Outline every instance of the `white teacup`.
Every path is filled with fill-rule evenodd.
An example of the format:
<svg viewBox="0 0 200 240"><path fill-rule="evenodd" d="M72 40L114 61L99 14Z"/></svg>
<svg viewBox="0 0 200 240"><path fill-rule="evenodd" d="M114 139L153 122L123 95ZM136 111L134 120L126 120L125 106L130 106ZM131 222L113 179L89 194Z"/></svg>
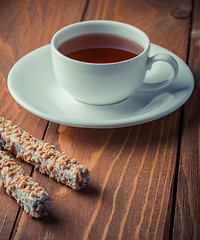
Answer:
<svg viewBox="0 0 200 240"><path fill-rule="evenodd" d="M51 44L52 60L55 75L57 80L66 91L75 99L88 104L101 105L111 104L119 102L127 98L140 88L144 88L150 91L165 88L171 84L175 78L178 72L178 65L175 59L171 55L165 54L157 54L149 58L150 42L148 37L144 32L137 28L127 24L119 22L102 20L95 20L93 21L88 21L72 24L60 30L53 36ZM87 34L97 34L95 33L110 34L120 36L131 40L139 44L144 50L136 57L124 61L109 63L91 63L75 60L65 56L58 51L58 47L64 42L75 37ZM168 80L163 79L163 82L155 83L144 83L144 79L147 71L151 69L152 64L157 61L164 61L171 65L172 69L172 73Z"/></svg>

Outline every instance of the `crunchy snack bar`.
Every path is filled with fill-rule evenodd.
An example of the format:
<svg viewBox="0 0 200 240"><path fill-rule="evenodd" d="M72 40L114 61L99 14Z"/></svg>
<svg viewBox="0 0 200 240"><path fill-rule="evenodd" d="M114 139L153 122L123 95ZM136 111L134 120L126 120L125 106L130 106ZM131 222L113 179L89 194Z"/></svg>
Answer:
<svg viewBox="0 0 200 240"><path fill-rule="evenodd" d="M87 185L90 175L90 173L86 166L82 165L75 160L65 154L64 152L62 153L55 149L55 146L45 143L41 140L36 139L35 137L21 129L21 128L15 125L9 120L5 120L4 118L0 118L0 146L9 151L15 154L17 158L20 158L29 163L33 165L43 174L47 174L50 178L54 179L58 182L65 184L75 190L79 190Z"/></svg>
<svg viewBox="0 0 200 240"><path fill-rule="evenodd" d="M30 176L24 174L22 168L15 163L13 159L0 150L0 187L6 187L6 193L16 199L19 204L23 207L25 211L33 217L38 218L46 215L50 210L50 199L48 195L43 188L38 185L38 183L34 182Z"/></svg>

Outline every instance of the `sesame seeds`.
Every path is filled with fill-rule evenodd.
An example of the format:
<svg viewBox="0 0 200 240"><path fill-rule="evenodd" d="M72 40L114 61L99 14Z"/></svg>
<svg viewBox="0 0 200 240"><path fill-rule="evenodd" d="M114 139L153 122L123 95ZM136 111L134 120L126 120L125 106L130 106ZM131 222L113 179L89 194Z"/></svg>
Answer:
<svg viewBox="0 0 200 240"><path fill-rule="evenodd" d="M0 180L0 188L4 187L3 181Z"/></svg>
<svg viewBox="0 0 200 240"><path fill-rule="evenodd" d="M43 174L49 175L49 177L54 179L59 182L62 177L66 178L60 181L75 190L79 190L87 185L89 180L90 174L89 170L84 166L77 162L77 160L69 157L65 152L60 153L59 151L55 149L55 146L37 139L30 134L26 132L16 125L12 124L12 122L4 119L5 118L0 118L0 127L2 130L0 133L0 137L4 144L4 148L13 153L19 158L19 157L25 161L33 165Z"/></svg>
<svg viewBox="0 0 200 240"><path fill-rule="evenodd" d="M74 190L80 190L86 186L90 177L90 173L87 167L77 162L77 160L69 156L64 152L60 153L55 147L38 139L26 132L16 125L12 124L12 122L0 117L0 141L3 148L15 154L17 158L21 158L26 162L31 164L43 174L49 175L49 177L70 187ZM27 213L36 218L46 215L50 209L50 200L48 195L43 188L33 181L31 177L25 174L20 166L17 166L13 159L0 150L0 187L5 187L7 195L10 195L16 199L17 203L21 205Z"/></svg>
<svg viewBox="0 0 200 240"><path fill-rule="evenodd" d="M25 209L27 213L34 217L40 217L47 214L47 213L50 209L50 200L48 195L43 188L38 186L38 183L35 183L31 177L27 175L25 175L21 167L16 165L16 164L12 158L11 158L2 151L0 149L0 187L4 187L6 188L6 192L9 196L13 196L21 206ZM47 200L48 202L47 207L42 209L41 207L38 208L39 205L44 205ZM33 206L37 207L36 211Z"/></svg>

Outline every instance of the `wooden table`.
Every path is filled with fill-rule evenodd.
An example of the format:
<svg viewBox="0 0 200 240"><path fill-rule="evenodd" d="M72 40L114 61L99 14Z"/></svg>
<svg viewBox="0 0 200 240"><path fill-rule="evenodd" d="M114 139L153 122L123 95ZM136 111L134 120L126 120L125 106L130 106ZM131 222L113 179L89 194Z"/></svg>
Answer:
<svg viewBox="0 0 200 240"><path fill-rule="evenodd" d="M75 192L69 188L53 181L49 178L40 174L29 165L19 160L16 160L32 178L47 190L51 198L52 210L48 217L37 220L30 217L21 209L14 199L8 196L4 189L0 189L0 239L71 239L75 240L84 239L199 239L200 215L200 160L199 156L200 146L199 104L200 98L200 0L171 1L145 0L138 1L134 0L46 0L42 1L26 0L0 0L0 115L11 120L16 124L38 138L55 145L58 149L77 159L91 170L92 176L89 186L81 192ZM177 111L161 119L137 126L115 129L87 129L71 127L49 122L30 113L17 104L11 96L7 87L7 75L14 63L26 54L33 50L50 42L52 37L57 30L72 23L92 19L105 19L121 21L137 26L148 34L152 42L170 50L179 56L190 66L195 78L195 89L189 101Z"/></svg>

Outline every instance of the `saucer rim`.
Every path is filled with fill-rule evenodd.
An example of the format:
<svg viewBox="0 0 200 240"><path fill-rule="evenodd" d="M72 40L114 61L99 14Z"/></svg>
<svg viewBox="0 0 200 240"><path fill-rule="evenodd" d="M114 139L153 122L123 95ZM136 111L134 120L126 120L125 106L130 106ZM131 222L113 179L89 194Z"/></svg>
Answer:
<svg viewBox="0 0 200 240"><path fill-rule="evenodd" d="M180 101L172 107L165 109L165 111L154 114L147 117L140 118L137 120L130 121L134 116L131 119L130 117L126 118L121 118L113 120L96 121L90 122L83 120L66 117L65 121L57 119L48 115L45 115L45 112L42 112L35 109L27 103L26 103L20 98L12 87L12 76L18 65L21 64L22 59L29 57L37 51L41 51L45 48L49 48L50 52L50 44L41 47L34 50L27 54L15 63L11 69L8 75L7 81L7 85L10 93L16 102L20 105L25 109L37 116L47 120L53 122L60 124L76 127L89 128L116 128L127 127L131 126L145 123L159 119L170 114L175 111L179 108L188 100L192 93L194 88L194 78L191 71L185 62L179 57L172 52L160 46L151 43L151 48L157 47L166 51L177 58L183 65L185 69L190 72L191 77L190 82L190 87L185 95L184 100ZM86 105L82 103L78 104ZM100 106L96 106L97 108ZM137 115L140 116L142 115Z"/></svg>

